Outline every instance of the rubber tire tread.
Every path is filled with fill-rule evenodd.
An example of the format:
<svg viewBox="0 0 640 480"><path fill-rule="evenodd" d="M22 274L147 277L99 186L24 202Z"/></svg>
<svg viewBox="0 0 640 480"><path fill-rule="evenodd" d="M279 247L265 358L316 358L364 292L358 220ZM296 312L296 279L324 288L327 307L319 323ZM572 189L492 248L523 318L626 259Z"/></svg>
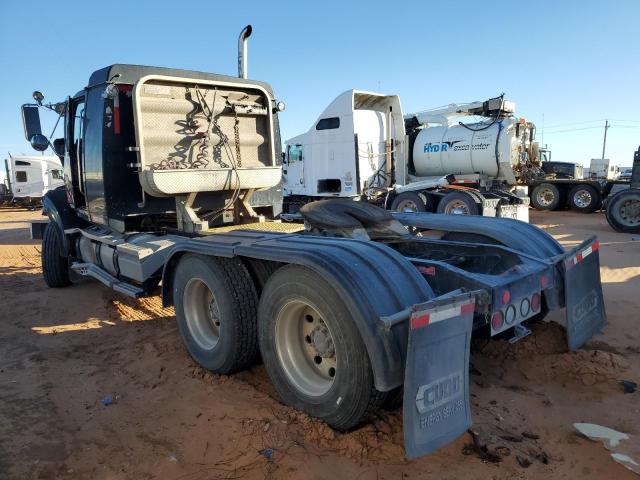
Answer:
<svg viewBox="0 0 640 480"><path fill-rule="evenodd" d="M68 257L61 255L62 251L62 241L60 228L55 223L51 222L46 225L43 236L41 251L41 261L44 280L48 287L53 288L62 288L71 285L69 274L69 270Z"/></svg>
<svg viewBox="0 0 640 480"><path fill-rule="evenodd" d="M182 302L182 292L180 288L178 275L181 265L194 259L202 262L214 272L218 272L226 288L225 294L231 301L231 317L236 326L233 351L234 357L226 360L222 366L215 367L200 360L190 351L181 326L180 331L187 349L192 357L199 365L216 373L228 375L245 369L254 364L259 352L258 345L256 316L257 312L258 296L252 279L247 269L241 260L236 257L232 258L216 257L189 254L181 258L176 269L174 280L174 297L177 316L179 306ZM214 292L219 303L221 296L219 292Z"/></svg>
<svg viewBox="0 0 640 480"><path fill-rule="evenodd" d="M543 211L552 211L558 209L562 203L562 196L559 188L553 184L547 183L543 183L536 186L533 190L530 198L531 204L535 209ZM545 187L554 192L555 198L549 206L545 206L538 203L536 199L537 198L536 191Z"/></svg>
<svg viewBox="0 0 640 480"><path fill-rule="evenodd" d="M619 203L625 196L634 195L638 195L640 191L634 188L632 189L622 190L607 199L607 205L605 211L605 215L608 223L615 231L623 233L640 233L640 226L632 227L627 226L620 222L615 211Z"/></svg>
<svg viewBox="0 0 640 480"><path fill-rule="evenodd" d="M453 199L458 199L466 203L470 213L470 215L482 215L482 206L477 203L473 195L469 193L461 191L455 191L447 194L441 198L438 204L436 211L439 214L445 214L446 204L450 202Z"/></svg>
<svg viewBox="0 0 640 480"><path fill-rule="evenodd" d="M278 262L252 258L244 258L244 262L253 280L258 295L260 295L271 275L284 264Z"/></svg>
<svg viewBox="0 0 640 480"><path fill-rule="evenodd" d="M420 195L414 192L404 192L396 196L392 202L390 210L396 211L400 203L406 199L408 199L414 202L417 208L417 212L426 212L430 210Z"/></svg>
<svg viewBox="0 0 640 480"><path fill-rule="evenodd" d="M379 410L387 397L387 392L380 392L375 388L372 369L366 348L354 322L350 321L351 313L339 294L328 281L307 267L290 264L281 268L269 279L261 297L258 313L259 339L263 362L273 385L283 403L323 420L330 426L341 431L349 430L361 424ZM335 321L340 327L344 337L345 332L352 340L344 344L345 351L351 352L352 371L337 377L343 379L339 385L334 384L324 400L313 399L309 400L292 386L280 364L276 349L274 336L277 310L291 297L297 299L304 298L303 292L290 290L302 285L301 291L308 289L322 295L328 305L318 306L322 315L326 315L327 310L336 310L340 315Z"/></svg>

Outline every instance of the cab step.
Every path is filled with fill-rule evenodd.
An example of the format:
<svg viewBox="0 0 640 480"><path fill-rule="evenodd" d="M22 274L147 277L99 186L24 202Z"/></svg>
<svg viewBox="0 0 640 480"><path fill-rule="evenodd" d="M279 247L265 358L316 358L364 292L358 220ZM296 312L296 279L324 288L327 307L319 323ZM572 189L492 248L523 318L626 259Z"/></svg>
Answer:
<svg viewBox="0 0 640 480"><path fill-rule="evenodd" d="M94 264L88 263L75 263L71 265L71 270L80 275L94 278L114 290L134 298L144 297L145 293L143 289L134 285L122 281L118 279L105 270Z"/></svg>

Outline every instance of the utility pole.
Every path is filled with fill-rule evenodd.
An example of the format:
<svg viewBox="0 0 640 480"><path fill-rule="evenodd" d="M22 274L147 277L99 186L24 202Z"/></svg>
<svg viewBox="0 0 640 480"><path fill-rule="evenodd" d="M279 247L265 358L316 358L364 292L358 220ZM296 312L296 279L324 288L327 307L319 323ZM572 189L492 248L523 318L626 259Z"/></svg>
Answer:
<svg viewBox="0 0 640 480"><path fill-rule="evenodd" d="M609 127L609 125L608 120L605 120L604 136L603 143L602 156L602 160L606 159L605 158L606 143L607 137L607 131Z"/></svg>

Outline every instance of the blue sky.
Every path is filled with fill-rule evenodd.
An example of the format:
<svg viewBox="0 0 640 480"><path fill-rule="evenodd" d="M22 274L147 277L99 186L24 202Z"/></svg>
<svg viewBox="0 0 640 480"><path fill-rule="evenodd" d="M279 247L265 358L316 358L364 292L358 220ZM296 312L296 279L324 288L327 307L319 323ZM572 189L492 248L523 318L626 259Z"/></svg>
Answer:
<svg viewBox="0 0 640 480"><path fill-rule="evenodd" d="M135 1L123 2L0 0L0 153L33 153L23 136L18 106L30 100L33 89L43 90L48 100L60 100L85 86L92 71L112 63L136 63L235 74L237 35L244 24L253 23L254 33L250 40L249 77L271 82L278 97L287 102L287 110L280 116L283 139L305 132L326 105L343 90L355 88L400 94L406 113L451 103L485 99L503 92L517 103L518 114L537 123L540 142L544 115L544 142L552 149L554 160L586 162L601 155L604 118L611 119L606 156L622 166L631 165L632 153L640 144L640 1L490 1L354 2L329 0L320 2L210 1L187 2Z"/></svg>

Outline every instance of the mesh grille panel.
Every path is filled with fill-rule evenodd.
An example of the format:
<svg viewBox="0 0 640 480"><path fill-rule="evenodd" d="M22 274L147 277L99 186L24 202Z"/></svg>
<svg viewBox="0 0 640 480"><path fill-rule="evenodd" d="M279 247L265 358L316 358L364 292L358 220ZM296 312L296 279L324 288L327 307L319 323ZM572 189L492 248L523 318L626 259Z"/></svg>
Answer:
<svg viewBox="0 0 640 480"><path fill-rule="evenodd" d="M251 186L241 184L239 188L260 188L272 186L274 173L266 171L262 180L260 169L271 170L275 164L272 153L269 117L270 100L259 90L222 86L189 84L166 80L151 79L136 88L138 139L141 155L141 182L148 193L153 195L222 190L230 188L219 181L222 177L229 176L234 166L244 169L256 169L249 176L246 172L241 178L250 179ZM180 187L172 188L165 187L168 176L164 175L162 181L155 181L153 172L171 170L173 181ZM211 170L210 187L206 187L208 181L206 172ZM187 175L188 171L199 171L198 175ZM189 185L197 177L197 185ZM181 171L185 171L184 178L180 178Z"/></svg>

